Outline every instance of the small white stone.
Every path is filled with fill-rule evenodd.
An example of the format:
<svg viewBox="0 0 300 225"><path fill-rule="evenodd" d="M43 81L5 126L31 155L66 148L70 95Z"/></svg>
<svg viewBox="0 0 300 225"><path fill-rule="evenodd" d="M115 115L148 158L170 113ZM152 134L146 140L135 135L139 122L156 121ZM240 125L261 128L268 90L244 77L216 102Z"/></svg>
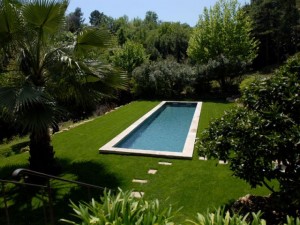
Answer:
<svg viewBox="0 0 300 225"><path fill-rule="evenodd" d="M220 160L219 159L219 164L226 165L224 164L228 164L228 161Z"/></svg>

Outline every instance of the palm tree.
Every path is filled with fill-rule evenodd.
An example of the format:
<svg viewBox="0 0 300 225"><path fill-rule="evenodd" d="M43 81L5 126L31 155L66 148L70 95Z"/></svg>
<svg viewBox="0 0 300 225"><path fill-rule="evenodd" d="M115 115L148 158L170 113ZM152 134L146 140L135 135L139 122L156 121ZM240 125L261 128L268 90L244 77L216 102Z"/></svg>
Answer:
<svg viewBox="0 0 300 225"><path fill-rule="evenodd" d="M102 50L111 46L112 38L108 32L103 30L87 28L71 38L72 42L66 41L60 41L59 37L65 25L65 14L68 4L67 0L33 0L29 1L1 0L0 5L0 48L5 54L6 69L5 74L9 79L0 86L0 103L6 112L14 115L30 133L30 169L47 173L55 173L55 160L54 153L50 138L49 128L55 124L61 111L57 103L58 99L70 100L70 99L83 102L93 100L97 101L101 96L114 88L121 88L126 86L126 75L99 61L96 54L91 54L93 49Z"/></svg>

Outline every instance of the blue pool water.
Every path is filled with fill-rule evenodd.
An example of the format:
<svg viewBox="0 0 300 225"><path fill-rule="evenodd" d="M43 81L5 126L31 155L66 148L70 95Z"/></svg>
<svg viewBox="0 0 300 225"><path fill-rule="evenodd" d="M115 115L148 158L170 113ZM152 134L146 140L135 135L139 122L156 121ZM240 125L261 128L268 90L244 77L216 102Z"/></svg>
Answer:
<svg viewBox="0 0 300 225"><path fill-rule="evenodd" d="M158 110L153 114L122 140L113 147L135 149L150 150L165 151L182 152L192 120L196 107L197 103L166 103Z"/></svg>

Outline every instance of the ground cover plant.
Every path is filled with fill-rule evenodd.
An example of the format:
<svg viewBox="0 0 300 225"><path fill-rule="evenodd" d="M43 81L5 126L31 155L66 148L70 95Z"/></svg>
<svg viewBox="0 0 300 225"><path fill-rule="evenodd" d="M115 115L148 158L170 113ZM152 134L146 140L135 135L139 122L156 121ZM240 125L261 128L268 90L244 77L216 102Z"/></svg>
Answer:
<svg viewBox="0 0 300 225"><path fill-rule="evenodd" d="M268 191L262 188L252 189L244 182L232 177L227 165L216 166L217 161L199 161L196 152L193 160L169 159L163 159L151 157L114 155L108 154L98 154L98 149L145 113L159 103L155 101L141 101L128 104L115 111L100 117L90 122L53 136L52 141L63 170L62 177L81 181L117 190L118 186L125 190L136 190L145 192L145 200L159 199L163 208L171 204L178 208L183 206L182 210L177 214L176 221L183 221L187 218L192 218L198 212L206 212L207 208L217 207L232 201L249 193L263 195L267 195ZM68 206L69 198L76 203L80 200L89 201L86 190L70 185L54 182L55 194L55 215L57 219L66 217L70 210ZM22 204L15 199L11 199L11 212L18 216L13 216L21 225L23 221L37 221L42 220L42 216L37 220L31 219L36 211L42 214L41 202L33 204L39 200L31 201L27 194L27 199L23 200ZM232 104L224 103L204 102L199 127L199 134L209 124L209 120L220 115L226 109L230 108ZM27 166L27 152L6 157L1 155L0 174L1 178L9 178L12 171L16 168ZM131 182L133 178L148 179L148 184L135 184ZM1 145L0 151L7 151L15 145ZM173 163L172 166L162 166L157 163L166 160ZM147 174L148 168L154 168L159 171L154 175ZM32 205L31 211L25 207L29 200ZM97 192L93 196L97 201L101 193ZM19 200L21 194L15 194Z"/></svg>

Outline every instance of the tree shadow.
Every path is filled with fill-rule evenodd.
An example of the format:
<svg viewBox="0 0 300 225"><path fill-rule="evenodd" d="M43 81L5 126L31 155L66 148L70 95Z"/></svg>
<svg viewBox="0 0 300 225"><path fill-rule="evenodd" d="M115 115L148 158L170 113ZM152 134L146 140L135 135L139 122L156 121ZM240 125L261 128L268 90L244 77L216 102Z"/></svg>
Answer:
<svg viewBox="0 0 300 225"><path fill-rule="evenodd" d="M17 144L15 144L11 146L11 150L12 150L14 154L19 154L24 152L25 151L29 151L29 141L25 141Z"/></svg>
<svg viewBox="0 0 300 225"><path fill-rule="evenodd" d="M95 161L86 161L68 162L65 160L59 160L60 164L64 167L63 168L64 173L69 173L73 174L77 176L77 180L83 182L87 183L110 189L116 189L119 185L120 187L121 178L110 172L109 171L105 166Z"/></svg>
<svg viewBox="0 0 300 225"><path fill-rule="evenodd" d="M56 223L60 218L71 219L72 209L69 205L71 199L76 205L79 201L90 202L92 198L99 201L105 188L115 191L120 185L121 179L111 172L101 164L94 161L71 162L71 161L64 159L59 159L59 163L62 165L63 173L60 177L68 179L82 182L102 187L104 187L99 189L95 189L55 180L51 180L50 184L51 188L51 192L46 188L34 188L11 184L5 184L5 195L8 206L7 208L9 213L10 224L16 224L20 225L31 224L45 224L50 221L50 216L49 193L53 203L52 207ZM25 168L29 165L21 164L23 165L14 165L0 168L0 179L12 179L11 173L18 168ZM1 185L0 210L0 214L5 215L4 198L3 193L3 188ZM6 216L1 216L0 219L0 224L7 224Z"/></svg>

